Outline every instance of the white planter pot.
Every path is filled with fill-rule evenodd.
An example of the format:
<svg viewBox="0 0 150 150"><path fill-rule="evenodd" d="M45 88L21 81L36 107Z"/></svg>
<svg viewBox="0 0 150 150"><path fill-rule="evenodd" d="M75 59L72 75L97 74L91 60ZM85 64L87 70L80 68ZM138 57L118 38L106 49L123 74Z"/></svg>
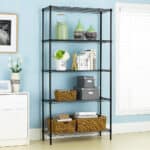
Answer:
<svg viewBox="0 0 150 150"><path fill-rule="evenodd" d="M11 76L11 80L20 80L20 73L12 73Z"/></svg>
<svg viewBox="0 0 150 150"><path fill-rule="evenodd" d="M12 73L11 76L12 92L19 92L20 90L20 73Z"/></svg>
<svg viewBox="0 0 150 150"><path fill-rule="evenodd" d="M20 91L20 83L14 83L16 82L12 83L12 91L15 92L15 93Z"/></svg>
<svg viewBox="0 0 150 150"><path fill-rule="evenodd" d="M66 70L67 68L67 61L59 60L54 61L56 62L56 70Z"/></svg>

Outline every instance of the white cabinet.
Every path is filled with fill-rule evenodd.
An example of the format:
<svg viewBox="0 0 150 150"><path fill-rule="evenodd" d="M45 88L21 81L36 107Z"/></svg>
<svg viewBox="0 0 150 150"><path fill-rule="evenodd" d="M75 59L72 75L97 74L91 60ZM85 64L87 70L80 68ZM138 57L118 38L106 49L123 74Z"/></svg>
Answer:
<svg viewBox="0 0 150 150"><path fill-rule="evenodd" d="M29 124L28 119L29 121L28 114L28 109L29 97L27 93L19 93L17 94L0 94L0 146L20 145L28 144L29 143L29 139L28 128Z"/></svg>

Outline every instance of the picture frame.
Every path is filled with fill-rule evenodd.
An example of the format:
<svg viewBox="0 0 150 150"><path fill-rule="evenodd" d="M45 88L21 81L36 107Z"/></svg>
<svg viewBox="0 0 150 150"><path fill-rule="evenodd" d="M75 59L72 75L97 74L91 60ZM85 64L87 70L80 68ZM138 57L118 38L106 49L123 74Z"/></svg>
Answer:
<svg viewBox="0 0 150 150"><path fill-rule="evenodd" d="M0 12L0 53L15 53L17 52L18 36L18 18L16 14L1 14Z"/></svg>
<svg viewBox="0 0 150 150"><path fill-rule="evenodd" d="M9 80L0 80L0 93L11 93L12 91L11 85L11 81Z"/></svg>

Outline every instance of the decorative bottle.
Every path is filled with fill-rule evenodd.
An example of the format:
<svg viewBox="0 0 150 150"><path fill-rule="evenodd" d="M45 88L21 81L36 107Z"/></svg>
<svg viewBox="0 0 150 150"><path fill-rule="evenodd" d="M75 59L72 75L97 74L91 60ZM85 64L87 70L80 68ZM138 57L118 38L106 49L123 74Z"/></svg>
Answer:
<svg viewBox="0 0 150 150"><path fill-rule="evenodd" d="M64 14L57 14L57 19L58 17L56 25L56 39L58 39L63 40L68 39L68 29L67 25L65 21L65 17Z"/></svg>

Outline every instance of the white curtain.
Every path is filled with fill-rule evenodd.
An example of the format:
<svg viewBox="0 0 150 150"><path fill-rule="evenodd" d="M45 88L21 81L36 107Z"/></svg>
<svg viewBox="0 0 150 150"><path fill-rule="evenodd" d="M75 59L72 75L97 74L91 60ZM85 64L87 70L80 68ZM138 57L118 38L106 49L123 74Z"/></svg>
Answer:
<svg viewBox="0 0 150 150"><path fill-rule="evenodd" d="M126 4L120 3L116 5L116 112L118 115L141 114L150 114L150 5L139 4Z"/></svg>

